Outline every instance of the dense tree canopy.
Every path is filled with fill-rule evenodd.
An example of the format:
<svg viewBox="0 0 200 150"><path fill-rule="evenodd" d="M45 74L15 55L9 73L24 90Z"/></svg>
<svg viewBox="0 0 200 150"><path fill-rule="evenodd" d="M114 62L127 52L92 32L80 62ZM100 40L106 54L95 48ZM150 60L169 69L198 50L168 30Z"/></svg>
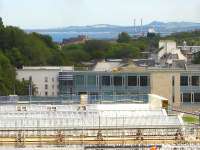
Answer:
<svg viewBox="0 0 200 150"><path fill-rule="evenodd" d="M122 43L129 43L131 40L131 38L128 33L124 32L123 32L118 35L118 39L117 42Z"/></svg>
<svg viewBox="0 0 200 150"><path fill-rule="evenodd" d="M32 33L28 34L26 33L22 30L16 27L8 26L4 27L1 17L0 20L0 95L7 95L16 93L21 95L22 94L28 94L28 90L27 92L29 81L25 81L21 82L16 80L16 75L15 68L20 68L25 65L34 65L32 66L39 65L62 65L64 64L62 55L57 47L52 41L52 40L49 36L41 35L36 33ZM62 58L61 60L59 59Z"/></svg>
<svg viewBox="0 0 200 150"><path fill-rule="evenodd" d="M8 95L12 90L10 89L13 89L13 86L15 82L15 73L14 68L10 63L9 59L1 52L0 53L0 95Z"/></svg>

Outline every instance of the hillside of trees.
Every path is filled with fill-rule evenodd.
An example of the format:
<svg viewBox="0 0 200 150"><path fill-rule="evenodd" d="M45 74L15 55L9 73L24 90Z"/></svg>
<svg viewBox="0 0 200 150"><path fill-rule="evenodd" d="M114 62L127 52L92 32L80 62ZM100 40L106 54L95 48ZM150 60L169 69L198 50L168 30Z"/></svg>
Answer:
<svg viewBox="0 0 200 150"><path fill-rule="evenodd" d="M16 68L22 68L22 66L40 66L49 65L53 66L68 65L82 66L81 62L93 60L98 60L108 58L115 58L119 59L128 58L141 58L145 57L140 53L144 51L149 51L151 52L157 48L158 48L158 41L161 39L175 39L178 43L182 43L185 39L189 45L200 45L200 31L193 32L189 33L182 33L174 34L170 36L164 38L160 38L159 35L147 37L144 37L136 39L132 39L127 33L120 33L117 41L90 40L83 44L68 45L61 48L56 44L52 40L50 36L45 35L41 35L37 33L27 33L17 27L9 26L4 26L1 17L0 20L0 95L18 94L19 95L28 95L28 91L29 81L23 81L21 82L16 80ZM200 56L197 55L196 60L200 60Z"/></svg>
<svg viewBox="0 0 200 150"><path fill-rule="evenodd" d="M4 26L1 17L0 20L0 95L18 94L19 95L28 95L28 87L30 83L29 81L25 81L19 82L21 81L16 80L16 68L20 68L25 65L25 66L48 65L63 65L64 63L63 62L59 62L60 60L64 60L64 58L60 59L55 59L62 57L61 53L57 46L53 43L51 38L49 36L45 36L34 33L28 34L26 33L22 30L16 27L8 26Z"/></svg>

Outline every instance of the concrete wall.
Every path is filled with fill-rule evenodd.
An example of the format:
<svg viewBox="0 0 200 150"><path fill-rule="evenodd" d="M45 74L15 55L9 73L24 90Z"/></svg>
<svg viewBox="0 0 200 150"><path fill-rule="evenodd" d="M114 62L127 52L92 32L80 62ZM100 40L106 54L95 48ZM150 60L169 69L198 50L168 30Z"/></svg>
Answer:
<svg viewBox="0 0 200 150"><path fill-rule="evenodd" d="M176 54L178 55L178 59L180 60L184 60L187 61L187 58L181 53L180 49L177 48L176 43L175 41L167 40L161 40L159 43L159 49L161 49L158 53L158 59L159 61L161 57L165 54L171 53L172 54Z"/></svg>
<svg viewBox="0 0 200 150"><path fill-rule="evenodd" d="M179 106L181 101L180 100L180 73L166 72L152 72L151 75L150 80L151 90L151 94L154 94L159 95L168 99L170 105ZM172 86L172 80L174 76L174 86ZM174 104L173 101L173 94L174 96Z"/></svg>
<svg viewBox="0 0 200 150"><path fill-rule="evenodd" d="M160 61L160 58L165 54L172 53L174 49L175 51L176 49L176 42L174 41L165 40L161 40L159 43L159 49L161 49L158 53L158 61Z"/></svg>

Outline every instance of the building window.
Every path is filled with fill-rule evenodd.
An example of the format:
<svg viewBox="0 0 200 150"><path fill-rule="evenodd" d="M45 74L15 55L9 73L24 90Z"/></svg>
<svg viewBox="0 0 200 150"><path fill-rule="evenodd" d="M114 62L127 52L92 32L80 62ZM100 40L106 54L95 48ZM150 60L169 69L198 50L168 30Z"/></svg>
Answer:
<svg viewBox="0 0 200 150"><path fill-rule="evenodd" d="M45 77L45 82L48 82L48 77Z"/></svg>
<svg viewBox="0 0 200 150"><path fill-rule="evenodd" d="M84 75L76 75L76 85L84 85Z"/></svg>
<svg viewBox="0 0 200 150"><path fill-rule="evenodd" d="M192 86L199 86L199 76L192 76Z"/></svg>
<svg viewBox="0 0 200 150"><path fill-rule="evenodd" d="M73 80L67 80L66 82L67 86L72 87L73 85Z"/></svg>
<svg viewBox="0 0 200 150"><path fill-rule="evenodd" d="M54 92L52 92L52 96L54 96Z"/></svg>
<svg viewBox="0 0 200 150"><path fill-rule="evenodd" d="M115 76L114 79L114 86L122 86L122 76Z"/></svg>
<svg viewBox="0 0 200 150"><path fill-rule="evenodd" d="M54 78L52 78L52 82L54 82Z"/></svg>
<svg viewBox="0 0 200 150"><path fill-rule="evenodd" d="M94 75L89 75L87 79L87 84L90 86L96 86L96 76Z"/></svg>
<svg viewBox="0 0 200 150"><path fill-rule="evenodd" d="M146 76L140 76L140 86L148 86L148 77Z"/></svg>
<svg viewBox="0 0 200 150"><path fill-rule="evenodd" d="M191 93L183 93L183 98L182 96L183 102L191 102Z"/></svg>
<svg viewBox="0 0 200 150"><path fill-rule="evenodd" d="M194 102L200 102L200 93L194 93Z"/></svg>
<svg viewBox="0 0 200 150"><path fill-rule="evenodd" d="M128 86L137 86L137 76L128 76Z"/></svg>
<svg viewBox="0 0 200 150"><path fill-rule="evenodd" d="M188 82L189 78L188 76L181 76L180 79L180 85L183 86L188 86Z"/></svg>
<svg viewBox="0 0 200 150"><path fill-rule="evenodd" d="M48 96L48 92L45 92L45 96Z"/></svg>
<svg viewBox="0 0 200 150"><path fill-rule="evenodd" d="M54 85L52 85L52 89L54 89Z"/></svg>
<svg viewBox="0 0 200 150"><path fill-rule="evenodd" d="M45 89L47 90L48 89L48 85L46 83L45 85Z"/></svg>
<svg viewBox="0 0 200 150"><path fill-rule="evenodd" d="M105 86L110 86L111 84L111 77L109 76L102 76L102 85Z"/></svg>

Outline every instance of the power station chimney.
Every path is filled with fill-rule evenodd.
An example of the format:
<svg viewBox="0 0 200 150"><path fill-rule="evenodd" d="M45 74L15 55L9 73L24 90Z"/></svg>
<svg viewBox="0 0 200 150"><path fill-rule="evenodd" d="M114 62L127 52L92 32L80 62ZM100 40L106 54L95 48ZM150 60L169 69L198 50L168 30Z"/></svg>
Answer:
<svg viewBox="0 0 200 150"><path fill-rule="evenodd" d="M143 35L143 19L141 17L141 35Z"/></svg>

